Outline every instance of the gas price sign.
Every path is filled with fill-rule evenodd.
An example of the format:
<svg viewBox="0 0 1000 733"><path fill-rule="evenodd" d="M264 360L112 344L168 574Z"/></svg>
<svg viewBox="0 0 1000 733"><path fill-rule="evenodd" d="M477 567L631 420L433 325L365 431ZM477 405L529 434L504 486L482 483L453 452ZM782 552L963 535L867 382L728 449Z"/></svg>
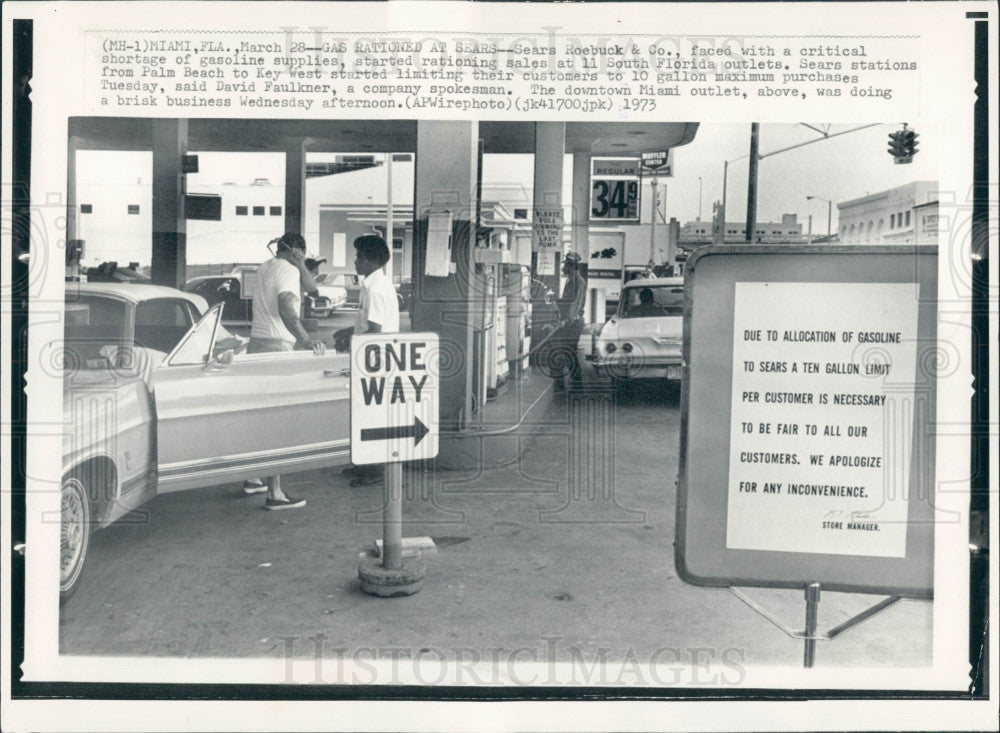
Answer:
<svg viewBox="0 0 1000 733"><path fill-rule="evenodd" d="M638 222L639 202L639 187L637 179L616 179L594 178L592 182L591 211L591 220L606 220Z"/></svg>

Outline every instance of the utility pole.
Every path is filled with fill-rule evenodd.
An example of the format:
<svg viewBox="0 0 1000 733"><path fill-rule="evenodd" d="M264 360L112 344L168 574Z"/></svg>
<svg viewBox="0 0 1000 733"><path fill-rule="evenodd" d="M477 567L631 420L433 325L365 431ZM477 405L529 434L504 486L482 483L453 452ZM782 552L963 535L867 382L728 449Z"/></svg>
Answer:
<svg viewBox="0 0 1000 733"><path fill-rule="evenodd" d="M723 189L721 207L721 218L724 223L726 219L727 193L728 166L730 161L726 160L724 164Z"/></svg>
<svg viewBox="0 0 1000 733"><path fill-rule="evenodd" d="M752 123L751 130L750 153L745 157L749 157L747 214L745 241L752 242L755 234L756 224L756 202L758 170L759 161L774 155L842 135L851 133L877 126L882 123L873 123L830 134L804 123L799 124L822 133L823 137L798 143L763 154L759 154L759 123ZM728 167L728 162L734 162L739 159L727 162L724 170L723 203L725 206L725 177ZM828 219L832 219L832 202L828 209ZM833 235L831 230L828 237Z"/></svg>
<svg viewBox="0 0 1000 733"><path fill-rule="evenodd" d="M747 207L745 242L753 242L756 226L757 184L759 156L759 123L754 122L751 126L751 134L749 160Z"/></svg>
<svg viewBox="0 0 1000 733"><path fill-rule="evenodd" d="M828 205L827 228L827 242L829 243L832 237L832 200L822 197L811 195L806 195L807 200L819 199L817 200L825 201Z"/></svg>

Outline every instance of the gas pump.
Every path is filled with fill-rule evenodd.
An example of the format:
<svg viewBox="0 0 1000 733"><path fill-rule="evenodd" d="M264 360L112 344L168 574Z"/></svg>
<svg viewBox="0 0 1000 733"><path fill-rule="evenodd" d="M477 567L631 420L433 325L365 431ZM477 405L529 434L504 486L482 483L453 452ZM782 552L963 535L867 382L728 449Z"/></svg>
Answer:
<svg viewBox="0 0 1000 733"><path fill-rule="evenodd" d="M484 284L483 319L483 355L482 364L483 382L488 400L505 391L511 368L510 358L518 361L524 338L525 309L523 304L522 265L516 261L511 234L507 229L495 228L482 228L475 251L477 278Z"/></svg>

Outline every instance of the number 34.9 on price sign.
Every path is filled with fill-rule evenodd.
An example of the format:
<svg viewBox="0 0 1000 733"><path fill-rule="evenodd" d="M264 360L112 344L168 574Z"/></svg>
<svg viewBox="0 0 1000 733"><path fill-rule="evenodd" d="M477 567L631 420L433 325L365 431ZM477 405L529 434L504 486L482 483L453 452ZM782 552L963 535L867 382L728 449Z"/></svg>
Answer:
<svg viewBox="0 0 1000 733"><path fill-rule="evenodd" d="M622 180L594 178L592 182L591 209L591 219L620 221L625 220L638 221L639 199L639 190L638 179Z"/></svg>

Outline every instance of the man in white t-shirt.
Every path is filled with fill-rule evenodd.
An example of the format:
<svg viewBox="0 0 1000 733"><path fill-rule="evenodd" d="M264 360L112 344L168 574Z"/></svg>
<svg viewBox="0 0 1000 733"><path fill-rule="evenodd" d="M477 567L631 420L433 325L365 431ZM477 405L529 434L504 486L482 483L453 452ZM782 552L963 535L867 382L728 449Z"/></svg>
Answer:
<svg viewBox="0 0 1000 733"><path fill-rule="evenodd" d="M350 335L364 333L393 333L399 331L399 311L396 291L383 269L390 257L390 252L384 240L379 235L363 235L355 239L354 246L356 251L355 270L362 277L358 315L354 329L342 329L336 334L338 351L348 350ZM380 483L382 479L382 465L352 466L344 471L352 478L351 486L356 487Z"/></svg>
<svg viewBox="0 0 1000 733"><path fill-rule="evenodd" d="M253 299L253 317L250 342L247 349L248 354L292 351L297 343L321 356L326 352L322 341L313 341L304 328L299 317L301 306L301 288L315 289L315 283L305 265L306 243L301 234L287 233L277 240L276 256L261 264L258 270L258 287ZM280 476L267 477L267 499L263 509L273 510L305 506L305 500L286 495L281 488ZM255 482L249 481L244 484L244 493L255 493L260 490Z"/></svg>
<svg viewBox="0 0 1000 733"><path fill-rule="evenodd" d="M257 270L258 285L253 301L253 319L248 353L261 353L281 351L292 351L297 343L319 355L324 353L325 348L322 342L314 342L303 327L299 317L301 310L301 288L316 290L316 285L305 264L306 245L303 236L293 233L286 233L277 242L276 256L262 263Z"/></svg>

